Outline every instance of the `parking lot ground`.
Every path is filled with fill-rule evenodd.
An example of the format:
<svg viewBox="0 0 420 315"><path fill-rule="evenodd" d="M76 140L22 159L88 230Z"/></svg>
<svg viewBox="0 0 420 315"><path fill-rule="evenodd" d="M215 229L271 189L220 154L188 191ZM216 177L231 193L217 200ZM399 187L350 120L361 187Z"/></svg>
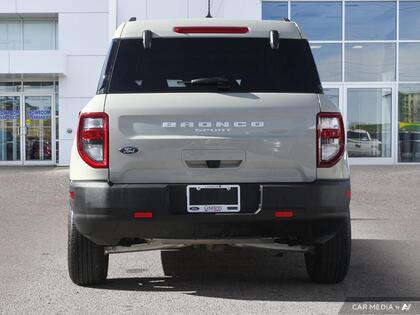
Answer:
<svg viewBox="0 0 420 315"><path fill-rule="evenodd" d="M110 258L109 280L94 288L82 288L71 283L67 273L67 254L68 168L28 167L1 167L0 173L0 314L85 314L89 313L106 314L128 313L145 314L195 314L199 313L248 314L336 314L346 300L357 298L372 298L420 300L420 166L352 166L352 217L353 247L350 271L346 281L337 285L319 285L310 283L305 273L303 255L295 253L280 255L277 251L254 249L231 249L213 252L196 249L187 249L176 251L159 251L113 255Z"/></svg>

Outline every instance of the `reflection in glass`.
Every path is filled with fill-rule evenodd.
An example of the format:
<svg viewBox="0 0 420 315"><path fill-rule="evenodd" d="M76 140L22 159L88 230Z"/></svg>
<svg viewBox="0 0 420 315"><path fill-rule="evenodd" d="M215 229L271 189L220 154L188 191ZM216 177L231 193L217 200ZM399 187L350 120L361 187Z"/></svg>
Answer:
<svg viewBox="0 0 420 315"><path fill-rule="evenodd" d="M324 93L337 107L341 107L339 105L339 89L337 88L324 88Z"/></svg>
<svg viewBox="0 0 420 315"><path fill-rule="evenodd" d="M395 43L347 43L345 47L346 51L345 58L345 81L349 81L353 82L358 81L395 81L395 67L396 60Z"/></svg>
<svg viewBox="0 0 420 315"><path fill-rule="evenodd" d="M0 92L7 92L14 93L20 91L21 82L0 82Z"/></svg>
<svg viewBox="0 0 420 315"><path fill-rule="evenodd" d="M23 85L23 91L26 92L53 92L55 91L54 82L46 82L42 81L40 82L24 82Z"/></svg>
<svg viewBox="0 0 420 315"><path fill-rule="evenodd" d="M380 88L358 89L347 89L347 150L350 157L391 157L391 138L392 140L391 118L392 90L388 88Z"/></svg>
<svg viewBox="0 0 420 315"><path fill-rule="evenodd" d="M354 2L346 2L345 9L346 9L345 28L345 36L347 40L396 40L396 3L392 1L381 2L379 1L370 1L366 2L362 1Z"/></svg>
<svg viewBox="0 0 420 315"><path fill-rule="evenodd" d="M284 17L288 18L288 3L286 2L263 2L262 5L262 19L265 20L283 20Z"/></svg>
<svg viewBox="0 0 420 315"><path fill-rule="evenodd" d="M4 20L0 22L0 50L17 50L22 49L21 44L21 26L20 21L10 20Z"/></svg>
<svg viewBox="0 0 420 315"><path fill-rule="evenodd" d="M420 81L420 43L400 43L399 64L399 77L400 81L412 82L415 81Z"/></svg>
<svg viewBox="0 0 420 315"><path fill-rule="evenodd" d="M24 46L24 50L50 50L55 49L55 21L28 21L24 20L23 25L23 32L24 36L23 38Z"/></svg>
<svg viewBox="0 0 420 315"><path fill-rule="evenodd" d="M20 125L20 96L0 96L0 161L16 161L20 160L20 137L19 133Z"/></svg>
<svg viewBox="0 0 420 315"><path fill-rule="evenodd" d="M400 15L399 24L400 22L400 39L405 40L411 40L420 39L420 1L400 1L399 9Z"/></svg>
<svg viewBox="0 0 420 315"><path fill-rule="evenodd" d="M291 4L291 12L292 20L297 22L302 29L304 33L309 40L341 40L342 36L342 6L341 2L295 2Z"/></svg>
<svg viewBox="0 0 420 315"><path fill-rule="evenodd" d="M407 85L403 84L399 86L399 162L420 162L420 84L414 85Z"/></svg>
<svg viewBox="0 0 420 315"><path fill-rule="evenodd" d="M26 160L36 160L40 161L45 160L52 160L52 154L52 100L50 96L31 96L25 98L25 125L27 130L26 139Z"/></svg>
<svg viewBox="0 0 420 315"><path fill-rule="evenodd" d="M312 43L311 46L312 52L317 65L318 71L322 82L336 82L342 80L342 65L341 48L341 44L329 44L324 43L320 44L316 43Z"/></svg>

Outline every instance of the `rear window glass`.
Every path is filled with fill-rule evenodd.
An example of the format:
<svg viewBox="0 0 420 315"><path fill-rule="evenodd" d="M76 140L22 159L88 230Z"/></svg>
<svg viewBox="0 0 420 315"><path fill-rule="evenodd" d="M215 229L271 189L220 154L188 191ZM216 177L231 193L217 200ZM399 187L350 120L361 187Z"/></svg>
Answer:
<svg viewBox="0 0 420 315"><path fill-rule="evenodd" d="M219 88L216 84L190 84L191 80L202 78L222 78L229 81L228 87L224 86L224 90L228 92L272 92L295 93L323 93L314 61L307 41L298 39L280 39L279 50L274 50L270 48L269 38L153 38L151 49L144 49L142 39L138 39L123 39L119 41L114 41L114 45L119 45L115 58L108 58L108 63L114 63L104 67L109 72L102 75L106 78L110 78L98 93L156 93L218 92Z"/></svg>

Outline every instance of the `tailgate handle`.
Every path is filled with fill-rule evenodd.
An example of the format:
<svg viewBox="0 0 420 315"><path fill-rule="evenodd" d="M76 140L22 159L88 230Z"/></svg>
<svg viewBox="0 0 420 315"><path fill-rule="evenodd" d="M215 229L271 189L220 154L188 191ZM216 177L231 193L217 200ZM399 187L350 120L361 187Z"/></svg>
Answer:
<svg viewBox="0 0 420 315"><path fill-rule="evenodd" d="M207 160L206 163L207 167L210 168L220 168L221 162L220 160Z"/></svg>

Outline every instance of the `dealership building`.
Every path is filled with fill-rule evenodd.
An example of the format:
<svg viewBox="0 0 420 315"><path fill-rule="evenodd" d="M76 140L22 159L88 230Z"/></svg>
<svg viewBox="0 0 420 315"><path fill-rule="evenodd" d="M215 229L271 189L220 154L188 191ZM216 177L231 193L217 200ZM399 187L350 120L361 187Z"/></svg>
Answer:
<svg viewBox="0 0 420 315"><path fill-rule="evenodd" d="M207 14L207 0L0 0L0 165L68 165L72 143L76 133L78 113L95 93L100 72L113 32L119 24L134 16L139 19L201 18ZM211 0L211 13L215 18L280 20L287 18L298 23L310 42L325 92L341 108L347 128L347 144L351 164L395 164L420 163L420 1L350 1L311 1Z"/></svg>

